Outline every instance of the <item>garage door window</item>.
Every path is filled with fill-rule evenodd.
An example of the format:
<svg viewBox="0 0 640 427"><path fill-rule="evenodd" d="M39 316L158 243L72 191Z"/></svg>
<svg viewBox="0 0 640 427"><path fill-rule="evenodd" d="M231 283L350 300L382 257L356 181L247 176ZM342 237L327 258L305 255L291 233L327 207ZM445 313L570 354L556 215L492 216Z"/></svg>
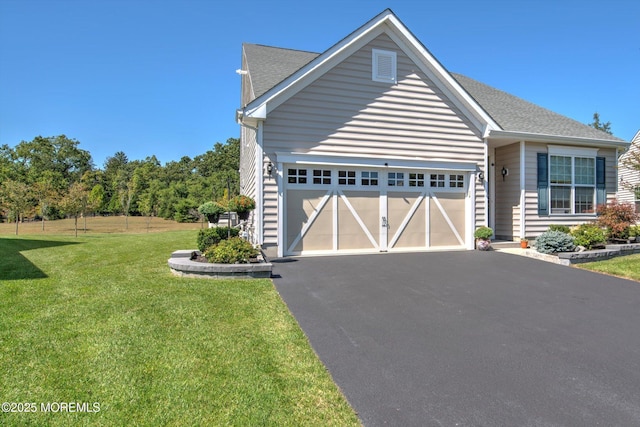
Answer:
<svg viewBox="0 0 640 427"><path fill-rule="evenodd" d="M431 174L430 177L430 186L436 188L444 188L445 186L445 175L443 174Z"/></svg>
<svg viewBox="0 0 640 427"><path fill-rule="evenodd" d="M389 172L388 175L388 186L392 187L395 186L397 187L404 186L404 173L402 172Z"/></svg>
<svg viewBox="0 0 640 427"><path fill-rule="evenodd" d="M464 175L450 175L449 178L449 187L452 188L464 188Z"/></svg>
<svg viewBox="0 0 640 427"><path fill-rule="evenodd" d="M331 183L331 170L326 170L314 169L313 172L313 184L319 184L330 185Z"/></svg>
<svg viewBox="0 0 640 427"><path fill-rule="evenodd" d="M339 170L338 173L338 184L341 185L356 185L356 171L352 170Z"/></svg>
<svg viewBox="0 0 640 427"><path fill-rule="evenodd" d="M288 169L287 175L288 179L287 183L294 184L306 184L307 182L307 170L305 169Z"/></svg>
<svg viewBox="0 0 640 427"><path fill-rule="evenodd" d="M409 173L409 186L412 187L424 187L425 185L425 175L422 173Z"/></svg>
<svg viewBox="0 0 640 427"><path fill-rule="evenodd" d="M361 184L364 186L377 186L378 184L378 172L372 171L362 171L361 174Z"/></svg>

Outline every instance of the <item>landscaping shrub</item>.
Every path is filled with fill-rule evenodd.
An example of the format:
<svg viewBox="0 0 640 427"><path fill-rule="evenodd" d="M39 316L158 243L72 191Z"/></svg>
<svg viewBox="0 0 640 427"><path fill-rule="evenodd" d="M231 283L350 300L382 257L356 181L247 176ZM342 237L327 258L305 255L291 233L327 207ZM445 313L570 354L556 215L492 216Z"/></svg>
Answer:
<svg viewBox="0 0 640 427"><path fill-rule="evenodd" d="M605 205L599 205L597 208L598 219L597 217L597 224L602 227L606 228L608 239L627 239L629 236L629 227L640 219L639 215L635 211L634 205L627 203L622 203L615 202Z"/></svg>
<svg viewBox="0 0 640 427"><path fill-rule="evenodd" d="M231 237L237 237L240 230L236 228L222 227L215 227L213 228L203 229L199 230L197 238L197 246L199 250L203 253L212 246L216 245L223 240L227 239L229 230Z"/></svg>
<svg viewBox="0 0 640 427"><path fill-rule="evenodd" d="M220 241L217 245L211 247L203 254L211 263L223 263L227 264L240 263L248 263L250 258L257 256L258 250L254 248L252 244L245 240L239 237L233 237L229 239Z"/></svg>
<svg viewBox="0 0 640 427"><path fill-rule="evenodd" d="M477 229L476 229L474 233L474 237L478 239L490 239L493 234L493 230L490 227L482 226Z"/></svg>
<svg viewBox="0 0 640 427"><path fill-rule="evenodd" d="M606 231L596 224L594 223L584 223L571 230L571 234L574 238L574 243L587 249L593 249L594 247L604 245L606 242Z"/></svg>
<svg viewBox="0 0 640 427"><path fill-rule="evenodd" d="M575 247L574 240L571 235L558 231L546 231L536 238L536 248L539 253L549 254L563 252L569 252L573 251Z"/></svg>
<svg viewBox="0 0 640 427"><path fill-rule="evenodd" d="M548 227L549 231L557 231L567 234L571 233L570 232L570 227L569 227L565 225L557 224L553 224Z"/></svg>

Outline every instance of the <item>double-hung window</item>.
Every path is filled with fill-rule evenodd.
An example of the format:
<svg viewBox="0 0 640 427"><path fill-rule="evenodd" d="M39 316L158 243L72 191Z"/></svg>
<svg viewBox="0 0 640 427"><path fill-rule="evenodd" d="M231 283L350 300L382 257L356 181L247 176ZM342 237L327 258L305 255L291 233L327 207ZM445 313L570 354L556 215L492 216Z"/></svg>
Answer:
<svg viewBox="0 0 640 427"><path fill-rule="evenodd" d="M596 158L577 155L559 154L550 154L549 159L549 198L551 214L579 214L594 213L596 204Z"/></svg>
<svg viewBox="0 0 640 427"><path fill-rule="evenodd" d="M607 194L606 175L606 157L597 157L598 149L573 147L550 146L547 153L537 153L538 215L561 214L572 214L581 215L594 213L597 205L606 203Z"/></svg>

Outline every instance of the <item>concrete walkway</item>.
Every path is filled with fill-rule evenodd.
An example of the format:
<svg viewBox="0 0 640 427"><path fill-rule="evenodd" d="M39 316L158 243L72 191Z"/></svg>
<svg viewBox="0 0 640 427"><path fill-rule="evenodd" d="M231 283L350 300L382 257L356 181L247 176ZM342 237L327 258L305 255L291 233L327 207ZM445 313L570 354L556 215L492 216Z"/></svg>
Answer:
<svg viewBox="0 0 640 427"><path fill-rule="evenodd" d="M304 330L317 353L366 426L629 426L640 425L640 283L499 252L466 251L462 252L394 254L289 259L274 263L275 285Z"/></svg>

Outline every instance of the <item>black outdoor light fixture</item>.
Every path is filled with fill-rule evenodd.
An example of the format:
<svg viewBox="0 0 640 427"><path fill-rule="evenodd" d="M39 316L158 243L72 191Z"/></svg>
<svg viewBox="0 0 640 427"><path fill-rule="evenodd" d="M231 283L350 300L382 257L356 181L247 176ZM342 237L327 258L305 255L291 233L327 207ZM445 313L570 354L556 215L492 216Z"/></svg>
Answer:
<svg viewBox="0 0 640 427"><path fill-rule="evenodd" d="M478 174L478 180L483 181L484 179L484 174L481 170Z"/></svg>
<svg viewBox="0 0 640 427"><path fill-rule="evenodd" d="M270 161L267 165L266 170L268 175L271 176L273 171L273 165Z"/></svg>
<svg viewBox="0 0 640 427"><path fill-rule="evenodd" d="M504 182L506 176L508 175L508 169L503 166L501 172L501 174Z"/></svg>

